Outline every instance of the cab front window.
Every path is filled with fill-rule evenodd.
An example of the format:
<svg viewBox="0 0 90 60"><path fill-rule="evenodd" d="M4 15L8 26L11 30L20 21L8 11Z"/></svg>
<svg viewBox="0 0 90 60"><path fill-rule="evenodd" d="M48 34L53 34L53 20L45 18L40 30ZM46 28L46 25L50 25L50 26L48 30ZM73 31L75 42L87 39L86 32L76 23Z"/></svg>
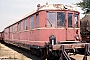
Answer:
<svg viewBox="0 0 90 60"><path fill-rule="evenodd" d="M56 21L56 13L54 12L47 12L47 20L46 18L47 22L47 27L55 27L56 23L55 25Z"/></svg>
<svg viewBox="0 0 90 60"><path fill-rule="evenodd" d="M58 12L57 15L57 24L58 28L60 26L65 26L65 13L61 12Z"/></svg>

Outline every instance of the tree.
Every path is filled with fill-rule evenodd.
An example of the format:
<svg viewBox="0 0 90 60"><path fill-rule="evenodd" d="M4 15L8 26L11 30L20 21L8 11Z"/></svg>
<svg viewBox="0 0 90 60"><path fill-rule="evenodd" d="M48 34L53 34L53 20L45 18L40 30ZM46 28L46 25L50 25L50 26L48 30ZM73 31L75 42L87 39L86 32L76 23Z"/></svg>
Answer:
<svg viewBox="0 0 90 60"><path fill-rule="evenodd" d="M84 12L84 14L90 14L90 0L83 0L75 4L76 5L79 7L81 7L81 8Z"/></svg>

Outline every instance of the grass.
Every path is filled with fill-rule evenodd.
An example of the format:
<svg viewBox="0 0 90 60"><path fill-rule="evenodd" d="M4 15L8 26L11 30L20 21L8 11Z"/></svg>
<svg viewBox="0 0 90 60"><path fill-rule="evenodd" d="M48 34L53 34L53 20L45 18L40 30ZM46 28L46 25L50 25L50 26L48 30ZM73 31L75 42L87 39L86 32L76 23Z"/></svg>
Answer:
<svg viewBox="0 0 90 60"><path fill-rule="evenodd" d="M11 59L12 58L10 54L9 55L8 59L9 57Z"/></svg>
<svg viewBox="0 0 90 60"><path fill-rule="evenodd" d="M0 51L1 49L1 42L0 44Z"/></svg>
<svg viewBox="0 0 90 60"><path fill-rule="evenodd" d="M16 53L10 50L8 50L8 48L3 47L3 46L0 42L0 57L4 57L3 56L7 58L12 59L12 58L16 60L24 60L25 58L23 54L19 54L19 55Z"/></svg>
<svg viewBox="0 0 90 60"><path fill-rule="evenodd" d="M20 60L24 60L24 58L23 54L21 54L20 59Z"/></svg>
<svg viewBox="0 0 90 60"><path fill-rule="evenodd" d="M14 54L14 59L15 57L15 52Z"/></svg>

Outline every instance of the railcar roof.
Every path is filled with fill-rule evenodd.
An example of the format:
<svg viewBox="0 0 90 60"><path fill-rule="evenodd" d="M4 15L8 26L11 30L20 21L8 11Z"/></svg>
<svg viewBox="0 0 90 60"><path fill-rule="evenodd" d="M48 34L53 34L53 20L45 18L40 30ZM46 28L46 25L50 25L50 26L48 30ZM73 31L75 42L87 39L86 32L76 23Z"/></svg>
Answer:
<svg viewBox="0 0 90 60"><path fill-rule="evenodd" d="M25 16L14 23L8 26L8 27L15 24L16 23L22 20L23 19L24 19L29 16L39 11L44 10L68 10L73 11L77 11L77 9L71 6L60 4L45 4L47 5L43 5L36 8L38 9L34 10L28 14L26 15ZM6 26L6 28L7 28L7 27Z"/></svg>
<svg viewBox="0 0 90 60"><path fill-rule="evenodd" d="M60 4L51 4L47 5L44 5L39 7L35 10L31 12L25 16L23 17L25 18L29 16L30 15L31 15L36 12L43 10L66 10L77 11L77 9L71 6Z"/></svg>

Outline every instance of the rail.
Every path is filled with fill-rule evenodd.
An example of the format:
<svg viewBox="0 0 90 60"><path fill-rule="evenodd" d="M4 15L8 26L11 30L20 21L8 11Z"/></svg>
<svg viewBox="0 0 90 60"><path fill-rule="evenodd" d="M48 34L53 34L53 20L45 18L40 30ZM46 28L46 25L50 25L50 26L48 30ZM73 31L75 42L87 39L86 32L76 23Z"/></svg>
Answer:
<svg viewBox="0 0 90 60"><path fill-rule="evenodd" d="M64 56L66 59L67 60L71 60L71 59L68 55L65 50L65 46L64 45L60 46L62 47L62 51L61 56L59 60L63 60Z"/></svg>

